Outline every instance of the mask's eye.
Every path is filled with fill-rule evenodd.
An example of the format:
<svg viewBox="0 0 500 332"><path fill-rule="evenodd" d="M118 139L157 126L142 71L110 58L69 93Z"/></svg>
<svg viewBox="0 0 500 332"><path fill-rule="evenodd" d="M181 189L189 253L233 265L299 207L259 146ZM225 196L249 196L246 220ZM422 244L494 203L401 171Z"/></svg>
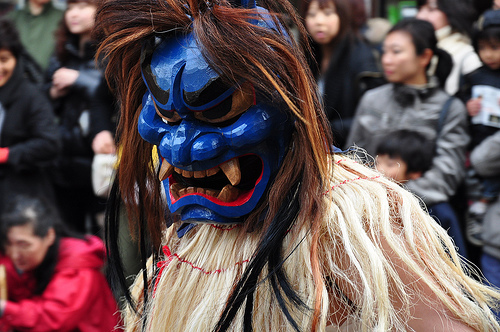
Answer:
<svg viewBox="0 0 500 332"><path fill-rule="evenodd" d="M217 105L202 112L194 112L195 116L198 120L212 124L223 126L227 125L232 122L236 121L240 115L253 105L255 104L255 94L253 86L250 82L246 82L230 96Z"/></svg>
<svg viewBox="0 0 500 332"><path fill-rule="evenodd" d="M161 117L164 122L170 125L176 125L180 123L182 119L176 111L164 110L166 109L161 108L155 103L154 102L155 109L157 114Z"/></svg>

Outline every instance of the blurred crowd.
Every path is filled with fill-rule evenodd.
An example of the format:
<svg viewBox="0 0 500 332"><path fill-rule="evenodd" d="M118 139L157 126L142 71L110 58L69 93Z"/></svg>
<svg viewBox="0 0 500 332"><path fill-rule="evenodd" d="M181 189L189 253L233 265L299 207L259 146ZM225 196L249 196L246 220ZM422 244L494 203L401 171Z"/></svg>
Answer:
<svg viewBox="0 0 500 332"><path fill-rule="evenodd" d="M7 294L0 299L0 329L7 331L113 331L119 324L118 304L103 273L106 255L102 235L106 190L116 158L115 139L117 116L114 100L103 76L104 64L95 58L98 45L93 39L92 34L98 0L69 0L64 3L64 9L57 8L50 0L28 0L23 7L6 9L0 19L0 198L2 252L0 260L5 269ZM92 181L92 173L100 173L100 181Z"/></svg>
<svg viewBox="0 0 500 332"><path fill-rule="evenodd" d="M405 18L393 24L383 18L368 18L362 14L363 1L338 0L303 0L300 10L309 37L301 42L316 80L334 138L339 147L353 153L418 196L426 209L449 233L461 255L479 267L480 271L492 285L500 286L500 181L500 9L500 1L493 1L479 13L474 6L474 2L465 0L417 0L414 16Z"/></svg>
<svg viewBox="0 0 500 332"><path fill-rule="evenodd" d="M337 147L354 154L417 195L426 209L449 232L462 256L476 265L490 283L500 287L500 26L500 1L493 1L487 10L478 13L471 0L417 0L417 15L395 23L380 17L372 18L366 13L364 0L301 0L297 7L308 35L298 39L316 82ZM22 2L3 0L0 4L0 235L2 251L0 261L6 269L7 295L0 289L0 329L7 331L112 331L119 322L119 295L113 295L103 273L105 258L103 231L105 204L118 153L115 134L119 116L118 105L104 77L105 59L97 58L98 44L92 34L98 0L26 0ZM124 234L123 249L132 275L136 271L133 246Z"/></svg>

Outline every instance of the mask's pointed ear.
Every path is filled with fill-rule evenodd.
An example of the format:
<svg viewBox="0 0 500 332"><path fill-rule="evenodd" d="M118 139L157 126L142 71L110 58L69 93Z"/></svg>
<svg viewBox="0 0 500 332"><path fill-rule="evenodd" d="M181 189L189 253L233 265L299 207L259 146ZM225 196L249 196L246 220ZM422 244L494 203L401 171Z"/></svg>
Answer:
<svg viewBox="0 0 500 332"><path fill-rule="evenodd" d="M253 9L256 8L256 0L241 0L241 2L242 6L249 9Z"/></svg>
<svg viewBox="0 0 500 332"><path fill-rule="evenodd" d="M142 67L146 60L151 60L151 57L154 51L159 44L163 41L160 37L155 35L154 38L150 38L143 41L142 45L140 61Z"/></svg>

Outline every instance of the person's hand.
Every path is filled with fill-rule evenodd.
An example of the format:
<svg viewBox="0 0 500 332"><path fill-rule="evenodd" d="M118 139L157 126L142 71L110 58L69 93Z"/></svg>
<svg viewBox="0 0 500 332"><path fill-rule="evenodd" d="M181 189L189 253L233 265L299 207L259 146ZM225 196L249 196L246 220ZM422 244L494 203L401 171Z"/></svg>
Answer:
<svg viewBox="0 0 500 332"><path fill-rule="evenodd" d="M50 96L53 99L57 99L63 97L67 94L69 89L59 89L53 85L52 85L49 90Z"/></svg>
<svg viewBox="0 0 500 332"><path fill-rule="evenodd" d="M113 136L111 132L106 130L98 133L95 137L92 142L92 148L95 154L113 154L116 152L116 148Z"/></svg>
<svg viewBox="0 0 500 332"><path fill-rule="evenodd" d="M476 99L471 99L467 102L466 107L468 112L471 117L475 116L480 112L481 108L481 99L479 98L474 98Z"/></svg>
<svg viewBox="0 0 500 332"><path fill-rule="evenodd" d="M77 79L79 75L79 71L62 67L55 71L52 77L52 85L50 89L50 94L53 99L59 98L67 94L70 87L74 84Z"/></svg>

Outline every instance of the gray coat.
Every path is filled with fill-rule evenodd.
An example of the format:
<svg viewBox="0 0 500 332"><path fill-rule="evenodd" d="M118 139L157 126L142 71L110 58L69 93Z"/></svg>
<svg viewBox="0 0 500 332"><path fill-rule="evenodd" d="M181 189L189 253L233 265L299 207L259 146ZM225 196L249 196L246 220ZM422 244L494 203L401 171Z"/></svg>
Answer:
<svg viewBox="0 0 500 332"><path fill-rule="evenodd" d="M495 134L487 138L479 145L475 148L471 154L470 159L472 165L479 175L486 177L500 176L500 131ZM495 203L491 204L488 209L483 222L483 232L482 237L484 241L483 251L499 259L500 259L500 196Z"/></svg>
<svg viewBox="0 0 500 332"><path fill-rule="evenodd" d="M431 140L436 140L436 149L431 168L418 179L407 182L407 188L421 198L428 205L445 202L452 196L465 176L466 148L470 140L468 132L467 113L464 105L460 100L454 99L450 106L439 136L437 137L439 119L443 106L450 96L440 88L435 80L431 80L427 86L418 88L402 85L387 84L366 92L359 104L355 117L354 123L347 141L348 145L355 145L364 149L371 155L375 157L376 149L382 139L390 132L404 129L416 131Z"/></svg>

